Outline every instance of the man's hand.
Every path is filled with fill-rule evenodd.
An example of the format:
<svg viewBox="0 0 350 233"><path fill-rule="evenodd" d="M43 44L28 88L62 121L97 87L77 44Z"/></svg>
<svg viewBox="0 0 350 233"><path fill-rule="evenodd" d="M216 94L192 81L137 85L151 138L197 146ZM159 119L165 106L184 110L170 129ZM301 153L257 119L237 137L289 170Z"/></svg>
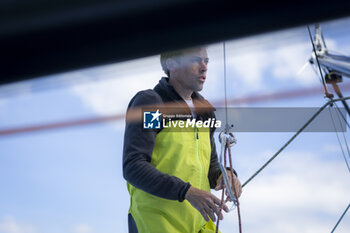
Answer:
<svg viewBox="0 0 350 233"><path fill-rule="evenodd" d="M240 182L236 176L237 175L233 174L233 180L232 178L231 171L227 171L227 176L228 174L229 181L231 185L232 191L236 190L237 193L236 194L238 199L241 195L242 191L242 187ZM215 188L216 191L223 189L225 185L224 184L222 176L222 174L221 174L217 181L217 186ZM226 194L227 196L227 192L226 190Z"/></svg>
<svg viewBox="0 0 350 233"><path fill-rule="evenodd" d="M185 196L185 199L187 199L191 205L199 211L206 221L209 221L208 215L211 219L211 220L215 222L216 220L215 214L217 215L220 220L222 220L224 216L220 212L221 200L214 195L209 192L198 189L191 186L188 190ZM228 207L224 204L223 204L222 208L227 212L229 211Z"/></svg>

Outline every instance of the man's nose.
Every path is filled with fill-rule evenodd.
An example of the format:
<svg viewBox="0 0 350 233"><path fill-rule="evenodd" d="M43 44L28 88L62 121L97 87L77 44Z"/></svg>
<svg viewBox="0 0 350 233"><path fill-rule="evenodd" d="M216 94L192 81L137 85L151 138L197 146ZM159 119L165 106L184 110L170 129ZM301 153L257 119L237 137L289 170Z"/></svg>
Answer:
<svg viewBox="0 0 350 233"><path fill-rule="evenodd" d="M201 63L200 71L203 73L207 71L207 65L203 60Z"/></svg>

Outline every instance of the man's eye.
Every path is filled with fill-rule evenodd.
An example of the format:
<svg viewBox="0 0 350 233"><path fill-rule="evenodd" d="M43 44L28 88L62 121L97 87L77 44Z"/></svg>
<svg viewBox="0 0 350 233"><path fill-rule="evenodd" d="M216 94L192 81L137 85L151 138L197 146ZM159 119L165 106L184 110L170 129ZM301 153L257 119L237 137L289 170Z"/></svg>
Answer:
<svg viewBox="0 0 350 233"><path fill-rule="evenodd" d="M190 60L192 61L190 62L195 63L200 63L202 60L199 58L194 58Z"/></svg>
<svg viewBox="0 0 350 233"><path fill-rule="evenodd" d="M189 59L189 62L193 64L196 63L201 64L199 63L205 62L203 63L207 64L209 63L209 59L208 58L204 59L203 59L199 57L193 57Z"/></svg>

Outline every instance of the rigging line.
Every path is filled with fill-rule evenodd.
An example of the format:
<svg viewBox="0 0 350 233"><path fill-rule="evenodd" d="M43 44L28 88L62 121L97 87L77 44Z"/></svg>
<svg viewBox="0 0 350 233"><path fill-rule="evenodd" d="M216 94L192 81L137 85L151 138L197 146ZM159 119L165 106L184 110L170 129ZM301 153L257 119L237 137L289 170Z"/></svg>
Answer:
<svg viewBox="0 0 350 233"><path fill-rule="evenodd" d="M332 99L330 100L321 107L305 124L292 136L292 138L287 141L271 158L259 169L242 185L242 187L246 186L249 182L263 170L266 166L282 152L298 135L315 119L324 109L325 108L332 103L343 100L348 99L350 99L350 97L346 97L344 98Z"/></svg>
<svg viewBox="0 0 350 233"><path fill-rule="evenodd" d="M333 126L335 130L337 139L342 152L342 154L346 164L349 171L350 173L350 168L347 160L345 154L344 150L339 137L338 134L337 128L336 127L335 122L333 118L333 113L332 115L331 111L329 107L329 111L333 125Z"/></svg>
<svg viewBox="0 0 350 233"><path fill-rule="evenodd" d="M321 33L322 43L326 50L328 50L326 45L324 37L322 31Z"/></svg>
<svg viewBox="0 0 350 233"><path fill-rule="evenodd" d="M223 50L224 66L224 87L225 103L225 113L226 127L225 125L227 132L228 130L228 115L227 111L228 113L227 104L227 93L226 76L226 44L224 40L223 45Z"/></svg>
<svg viewBox="0 0 350 233"><path fill-rule="evenodd" d="M223 207L224 203L225 186L226 187L224 180L224 177L222 175L222 179L221 182L223 189L222 187L222 191L221 204L219 209L220 215L222 212ZM227 159L226 158L227 144L225 144L224 159L224 168L226 168ZM216 229L215 233L218 233L219 229L219 226L220 220L218 216L216 224Z"/></svg>
<svg viewBox="0 0 350 233"><path fill-rule="evenodd" d="M343 96L341 91L339 87L335 81L332 81L331 83L334 90L340 99L341 98L343 97ZM350 108L346 101L342 101L342 103L345 109L350 116Z"/></svg>
<svg viewBox="0 0 350 233"><path fill-rule="evenodd" d="M350 160L350 152L348 144L344 133L344 129L341 123L341 119L340 119L338 111L337 113L336 111L338 119L340 124L340 128L341 127L344 140L347 150L347 152ZM348 160L347 161L346 156L344 152L343 151L343 155L349 171L350 173L350 168ZM340 143L339 139L338 140ZM332 119L333 121L333 118ZM338 138L338 135L337 136Z"/></svg>
<svg viewBox="0 0 350 233"><path fill-rule="evenodd" d="M238 195L237 191L235 187L234 181L234 177L232 161L231 150L229 143L228 141L227 144L228 152L229 156L230 170L232 181L232 185L234 192L235 197L237 202L237 211L238 217L239 229L239 233L242 233L242 225L240 209L240 204L238 199Z"/></svg>
<svg viewBox="0 0 350 233"><path fill-rule="evenodd" d="M312 65L312 67L311 65L312 69L317 77L318 77L321 83L322 83L322 81L321 76L320 78L316 68Z"/></svg>
<svg viewBox="0 0 350 233"><path fill-rule="evenodd" d="M350 130L350 126L347 120L346 119L346 118L342 112L340 110L337 104L335 103L333 104L335 104L337 108L336 108L342 117L344 121Z"/></svg>
<svg viewBox="0 0 350 233"><path fill-rule="evenodd" d="M340 113L343 117L344 121L347 123L346 119L344 119L344 117L339 108L335 103L336 109L339 110L335 113L337 113L338 120L340 124L342 131L342 132L344 139L347 149L347 151L350 159L350 151L348 145L347 140L345 136L345 133L343 133L347 130L345 128L344 130L342 123L341 125L341 120L339 114Z"/></svg>
<svg viewBox="0 0 350 233"><path fill-rule="evenodd" d="M342 128L342 132L345 143L347 150L349 158L349 162L350 160L350 152L346 137L344 131L345 133L346 129L344 129L342 124L340 123L340 124ZM336 107L337 111L338 110L337 114L339 122L342 122L341 121L339 116L339 112L340 114L348 126L349 128L349 125L347 121L346 122L346 117L343 115L338 106L336 103L334 103Z"/></svg>
<svg viewBox="0 0 350 233"><path fill-rule="evenodd" d="M348 204L347 208L345 210L338 221L337 222L332 231L330 232L333 233L343 218L348 210L350 206L350 204Z"/></svg>
<svg viewBox="0 0 350 233"><path fill-rule="evenodd" d="M316 59L320 74L322 81L322 82L325 92L326 97L330 98L331 94L329 93L326 85L325 80L323 76L320 64L318 59L318 55L317 55L314 43L312 37L310 29L308 25L307 26L307 27L309 35L313 48L313 49Z"/></svg>

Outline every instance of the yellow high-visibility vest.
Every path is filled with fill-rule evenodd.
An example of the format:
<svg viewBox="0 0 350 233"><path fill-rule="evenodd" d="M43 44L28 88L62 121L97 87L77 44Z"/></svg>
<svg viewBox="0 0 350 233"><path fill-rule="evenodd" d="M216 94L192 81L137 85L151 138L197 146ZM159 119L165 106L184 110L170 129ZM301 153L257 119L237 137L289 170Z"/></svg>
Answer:
<svg viewBox="0 0 350 233"><path fill-rule="evenodd" d="M151 164L160 171L166 174L177 177L185 182L189 182L193 187L210 192L210 188L208 176L211 154L210 133L208 128L187 128L172 127L162 129L156 136L155 146L153 150ZM182 202L161 198L145 192L127 183L128 190L130 194L130 207L129 211L135 220L139 233L210 233L215 232L215 225L212 221L206 222L200 213L186 200Z"/></svg>

